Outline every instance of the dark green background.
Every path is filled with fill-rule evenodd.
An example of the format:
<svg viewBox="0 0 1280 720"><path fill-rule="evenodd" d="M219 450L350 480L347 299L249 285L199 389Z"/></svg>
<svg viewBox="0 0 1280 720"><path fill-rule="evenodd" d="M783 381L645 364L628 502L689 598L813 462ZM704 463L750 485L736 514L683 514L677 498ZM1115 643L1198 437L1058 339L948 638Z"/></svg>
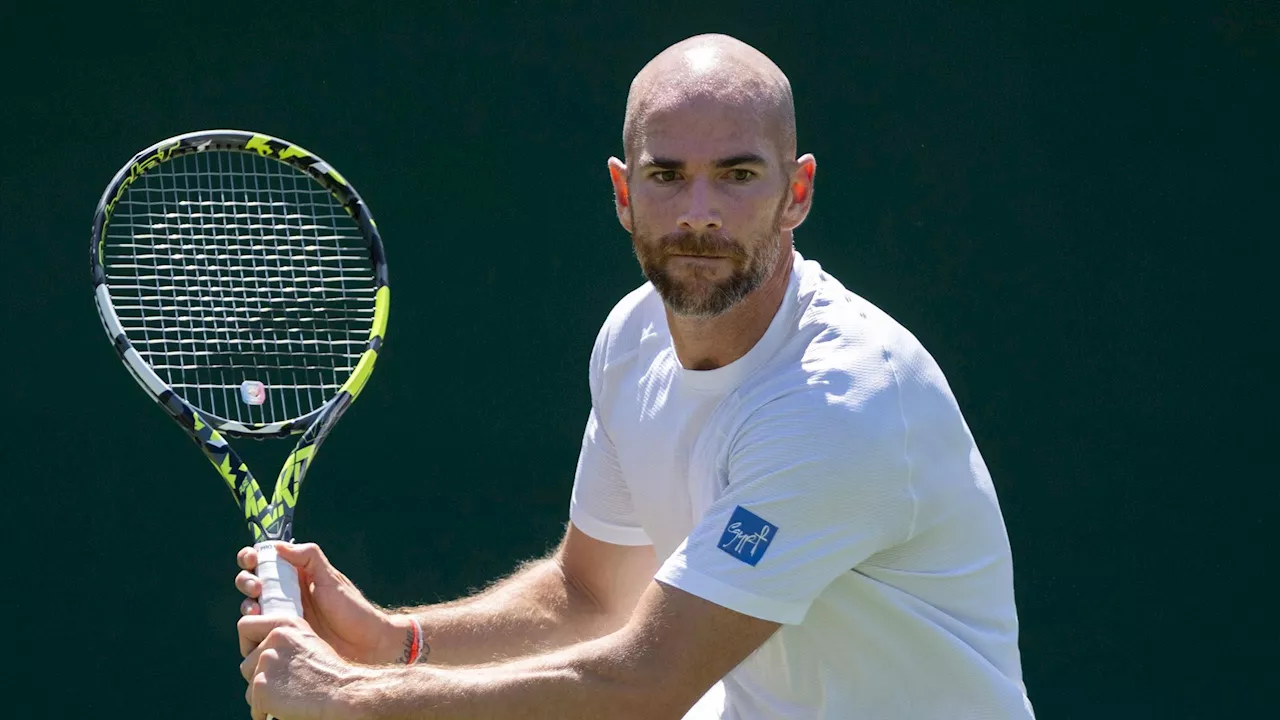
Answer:
<svg viewBox="0 0 1280 720"><path fill-rule="evenodd" d="M234 551L248 538L224 489L196 451L118 366L94 315L86 257L91 212L106 181L133 152L174 133L218 126L283 136L325 157L362 191L385 233L394 292L388 344L371 385L323 449L300 504L299 528L376 600L388 604L450 599L549 549L561 534L587 400L585 366L595 331L613 303L642 280L612 209L604 160L617 153L628 81L661 48L697 32L728 32L764 50L789 74L795 90L801 150L819 158L817 199L797 246L914 331L944 367L995 478L1013 544L1026 681L1041 718L1245 717L1275 706L1262 687L1274 680L1275 598L1261 587L1276 565L1264 525L1274 511L1276 471L1257 457L1276 429L1265 370L1275 367L1272 264L1277 186L1274 96L1278 40L1274 3L1095 10L1063 3L968 11L945 3L521 3L423 3L371 10L354 3L264 7L125 4L98 11L32 1L5 10L1 224L5 313L6 609L9 674L3 715L237 717L244 712L235 639ZM278 454L255 463L273 476Z"/></svg>

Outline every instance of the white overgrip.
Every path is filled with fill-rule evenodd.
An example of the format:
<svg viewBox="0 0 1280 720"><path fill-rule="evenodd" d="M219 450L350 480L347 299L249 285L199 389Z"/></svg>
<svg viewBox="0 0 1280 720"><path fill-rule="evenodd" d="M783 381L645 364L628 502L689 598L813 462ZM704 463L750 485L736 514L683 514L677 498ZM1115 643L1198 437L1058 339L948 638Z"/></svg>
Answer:
<svg viewBox="0 0 1280 720"><path fill-rule="evenodd" d="M301 596L297 570L287 561L279 558L274 541L264 541L253 546L257 552L258 562L256 573L262 585L262 590L258 601L264 616L302 616Z"/></svg>

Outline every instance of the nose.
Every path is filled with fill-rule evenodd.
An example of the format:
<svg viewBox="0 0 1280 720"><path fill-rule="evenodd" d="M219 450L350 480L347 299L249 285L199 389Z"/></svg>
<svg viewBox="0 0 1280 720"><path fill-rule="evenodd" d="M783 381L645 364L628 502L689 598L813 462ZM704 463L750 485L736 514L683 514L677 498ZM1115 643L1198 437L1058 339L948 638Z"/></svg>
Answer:
<svg viewBox="0 0 1280 720"><path fill-rule="evenodd" d="M710 230L719 230L722 226L722 221L718 212L713 206L709 183L704 179L698 178L690 183L688 196L689 204L679 217L678 222L681 229L693 232L700 232Z"/></svg>

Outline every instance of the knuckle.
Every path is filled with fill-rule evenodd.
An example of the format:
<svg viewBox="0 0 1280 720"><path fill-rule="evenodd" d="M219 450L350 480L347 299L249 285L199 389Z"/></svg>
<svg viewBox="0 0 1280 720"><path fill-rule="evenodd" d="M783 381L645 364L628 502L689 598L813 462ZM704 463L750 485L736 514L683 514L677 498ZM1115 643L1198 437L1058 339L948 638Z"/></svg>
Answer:
<svg viewBox="0 0 1280 720"><path fill-rule="evenodd" d="M243 616L237 620L237 629L238 633L242 638L254 636L256 627L260 621L259 617L251 616Z"/></svg>

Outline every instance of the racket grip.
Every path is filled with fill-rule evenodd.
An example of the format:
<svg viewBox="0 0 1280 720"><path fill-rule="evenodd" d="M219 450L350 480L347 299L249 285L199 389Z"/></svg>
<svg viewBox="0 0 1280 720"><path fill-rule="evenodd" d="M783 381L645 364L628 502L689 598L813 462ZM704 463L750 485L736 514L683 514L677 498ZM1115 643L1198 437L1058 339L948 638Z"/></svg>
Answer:
<svg viewBox="0 0 1280 720"><path fill-rule="evenodd" d="M301 596L297 569L287 561L279 558L274 541L267 541L255 545L258 561L256 573L262 585L262 590L258 601L264 616L302 616Z"/></svg>

